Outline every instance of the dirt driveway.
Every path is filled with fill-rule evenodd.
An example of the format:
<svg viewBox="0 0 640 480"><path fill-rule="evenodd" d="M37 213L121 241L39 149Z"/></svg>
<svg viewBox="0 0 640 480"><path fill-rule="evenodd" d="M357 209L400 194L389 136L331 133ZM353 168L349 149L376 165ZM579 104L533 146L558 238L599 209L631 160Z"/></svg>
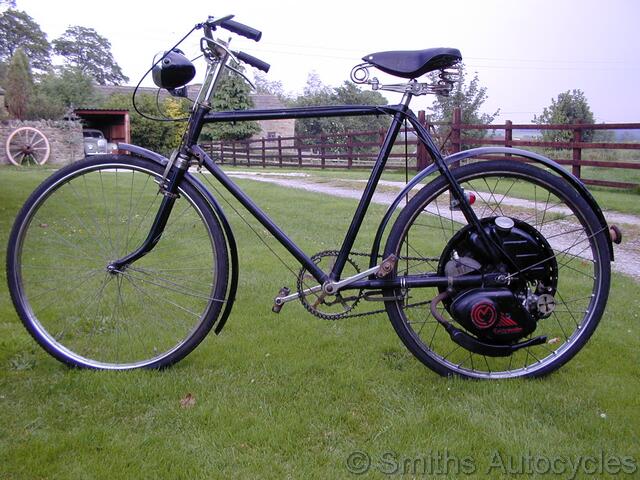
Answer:
<svg viewBox="0 0 640 480"><path fill-rule="evenodd" d="M333 179L328 184L324 178L322 183L315 181L311 175L302 172L290 173L268 172L231 172L228 176L279 185L280 186L325 194L343 198L359 199L363 188L356 184L364 184L365 180L352 180L344 181ZM612 265L613 270L632 276L635 280L640 282L640 239L635 235L626 234L621 245L614 245L615 261ZM618 225L624 233L640 231L640 217L635 215L612 212L604 212L609 223ZM404 185L402 182L381 181L379 186L386 187L374 195L373 202L382 205L390 205ZM510 199L516 204L521 201L517 199Z"/></svg>

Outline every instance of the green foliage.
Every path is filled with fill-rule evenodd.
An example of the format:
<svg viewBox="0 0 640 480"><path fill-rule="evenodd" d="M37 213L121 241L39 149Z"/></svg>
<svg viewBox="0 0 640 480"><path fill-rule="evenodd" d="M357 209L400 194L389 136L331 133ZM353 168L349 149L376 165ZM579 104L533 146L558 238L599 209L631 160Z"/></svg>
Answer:
<svg viewBox="0 0 640 480"><path fill-rule="evenodd" d="M491 114L481 112L482 106L488 97L486 87L481 87L477 72L468 84L467 81L467 72L464 64L460 64L460 80L455 84L453 89L448 97L438 95L434 97L434 103L429 109L431 112L431 120L435 122L452 122L453 118L453 112L456 107L461 109L462 123L467 124L490 124L496 117L499 113L499 109ZM466 132L464 136L475 138L482 138L487 134L487 130L475 130ZM430 82L434 83L438 81L438 72L434 72L429 75ZM444 130L449 131L448 127L441 127L438 132L442 134ZM462 148L467 148L470 146L466 145Z"/></svg>
<svg viewBox="0 0 640 480"><path fill-rule="evenodd" d="M29 113L30 118L55 119L62 118L65 114L69 114L73 108L95 104L97 99L94 89L92 78L77 68L60 67L41 76L39 81L35 86L34 96L30 106Z"/></svg>
<svg viewBox="0 0 640 480"><path fill-rule="evenodd" d="M53 41L54 49L57 54L63 56L67 64L80 69L84 73L91 75L99 85L113 84L117 85L128 80L114 59L111 52L111 45L108 39L100 35L93 29L80 26L71 26L61 36Z"/></svg>
<svg viewBox="0 0 640 480"><path fill-rule="evenodd" d="M25 12L12 9L9 9L0 15L0 61L9 61L17 49L20 47L29 59L33 68L39 70L46 70L51 66L50 55L51 47L47 39L45 34L37 23Z"/></svg>
<svg viewBox="0 0 640 480"><path fill-rule="evenodd" d="M7 71L7 78L5 84L5 93L8 112L11 117L22 120L28 118L29 108L33 93L34 85L28 58L22 50L18 48L13 55Z"/></svg>
<svg viewBox="0 0 640 480"><path fill-rule="evenodd" d="M544 108L543 113L539 116L534 116L533 122L537 124L575 124L579 123L588 124L594 124L595 120L590 108L586 97L580 89L573 89L559 94L556 99L552 99L550 106ZM573 132L565 130L561 131L548 130L544 130L541 135L545 141L556 142L564 142L571 141L573 136ZM590 141L593 137L593 130L582 130L582 141Z"/></svg>
<svg viewBox="0 0 640 480"><path fill-rule="evenodd" d="M130 114L131 134L131 142L166 155L178 146L180 139L185 128L185 122L159 121L151 120L143 117L134 110L131 100L131 96L126 94L116 94L106 99L100 108L128 109ZM156 96L148 94L137 94L136 99L136 106L143 112L152 117L168 116L170 118L181 118L188 115L188 105L183 101L172 98L166 98L156 103ZM157 112L158 103L162 113Z"/></svg>
<svg viewBox="0 0 640 480"><path fill-rule="evenodd" d="M219 82L212 103L213 111L223 111L246 110L254 107L253 102L250 96L250 86L239 76L230 72L226 72ZM203 129L202 138L208 140L240 140L247 139L261 131L258 123L254 121L246 122L210 124Z"/></svg>
<svg viewBox="0 0 640 480"><path fill-rule="evenodd" d="M96 99L96 95L93 82L91 77L79 69L71 67L59 67L55 72L51 72L41 78L39 82L38 87L50 98L56 98L66 107L77 107L91 105Z"/></svg>
<svg viewBox="0 0 640 480"><path fill-rule="evenodd" d="M453 112L456 107L461 109L463 123L476 124L490 124L499 113L499 110L491 114L483 113L479 111L488 97L486 87L480 86L478 75L475 73L471 81L467 84L467 75L464 64L460 64L460 76L449 96L435 96L435 100L430 110L432 113L432 120L440 122L450 122L453 118ZM434 72L429 75L431 81L435 83L438 79L438 73Z"/></svg>
<svg viewBox="0 0 640 480"><path fill-rule="evenodd" d="M293 106L301 107L308 106L335 105L387 105L387 100L378 92L364 91L352 82L346 81L339 87L333 88L323 83L315 71L309 74L303 94L291 102ZM296 135L323 135L341 133L352 131L375 131L386 128L389 122L386 116L374 117L368 116L360 117L334 117L301 119L296 121ZM355 141L377 141L377 134L357 137ZM334 143L346 142L346 138L336 137ZM321 141L313 139L307 142L311 144Z"/></svg>

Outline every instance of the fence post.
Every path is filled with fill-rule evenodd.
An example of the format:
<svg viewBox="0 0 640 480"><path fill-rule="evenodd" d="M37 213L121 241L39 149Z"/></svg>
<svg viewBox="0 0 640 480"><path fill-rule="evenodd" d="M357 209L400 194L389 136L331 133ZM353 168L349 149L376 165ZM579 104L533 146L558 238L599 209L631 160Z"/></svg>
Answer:
<svg viewBox="0 0 640 480"><path fill-rule="evenodd" d="M349 132L347 135L347 151L348 155L347 162L347 168L351 170L353 163L353 135Z"/></svg>
<svg viewBox="0 0 640 480"><path fill-rule="evenodd" d="M461 109L457 106L453 111L452 126L451 124L452 134L451 139L452 153L457 153L461 151L461 130L460 126L462 122Z"/></svg>
<svg viewBox="0 0 640 480"><path fill-rule="evenodd" d="M320 148L321 162L321 169L325 169L326 156L325 155L325 146L327 138L325 135L321 135L320 138L321 144Z"/></svg>
<svg viewBox="0 0 640 480"><path fill-rule="evenodd" d="M222 141L220 141L220 164L224 164L224 142Z"/></svg>
<svg viewBox="0 0 640 480"><path fill-rule="evenodd" d="M232 140L232 163L234 167L237 165L236 147L236 143L235 140Z"/></svg>
<svg viewBox="0 0 640 480"><path fill-rule="evenodd" d="M263 170L265 167L266 169L266 154L265 143L265 139L263 136L261 139L261 161Z"/></svg>
<svg viewBox="0 0 640 480"><path fill-rule="evenodd" d="M423 143L419 139L417 140L416 157L416 167L417 171L420 171L427 167L428 163L428 156L427 151ZM418 112L418 117L419 123L427 128L427 123L424 109Z"/></svg>
<svg viewBox="0 0 640 480"><path fill-rule="evenodd" d="M513 136L512 121L506 119L505 124L505 147L512 147ZM508 154L504 157L507 159L513 159L512 155Z"/></svg>
<svg viewBox="0 0 640 480"><path fill-rule="evenodd" d="M299 169L300 168L302 168L302 143L298 138L297 143L298 162Z"/></svg>
<svg viewBox="0 0 640 480"><path fill-rule="evenodd" d="M247 166L249 167L251 166L250 161L250 140L246 140L245 147L246 145L247 162Z"/></svg>
<svg viewBox="0 0 640 480"><path fill-rule="evenodd" d="M283 163L283 157L282 146L281 137L282 136L278 135L277 144L278 142L278 150L279 162L279 166L282 167Z"/></svg>
<svg viewBox="0 0 640 480"><path fill-rule="evenodd" d="M582 138L582 127L580 126L573 130L573 154L572 161L573 159L572 168L572 172L577 178L581 178L581 148L579 144ZM583 121L578 120L579 125Z"/></svg>
<svg viewBox="0 0 640 480"><path fill-rule="evenodd" d="M457 106L453 111L453 115L451 127L451 154L457 153L461 151L461 126L462 120L461 109ZM460 162L458 161L452 164L452 167L455 168L460 166Z"/></svg>

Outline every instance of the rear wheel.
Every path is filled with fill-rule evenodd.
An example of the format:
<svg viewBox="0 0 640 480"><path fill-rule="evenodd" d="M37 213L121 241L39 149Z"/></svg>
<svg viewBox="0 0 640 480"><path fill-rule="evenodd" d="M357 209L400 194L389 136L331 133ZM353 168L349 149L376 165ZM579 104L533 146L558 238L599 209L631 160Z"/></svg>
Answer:
<svg viewBox="0 0 640 480"><path fill-rule="evenodd" d="M157 368L169 365L181 359L197 346L215 323L225 299L228 269L226 244L218 221L206 200L189 182L183 182L171 215L159 243L144 257L116 273L106 270L109 263L135 250L147 235L161 201L157 184L163 173L163 167L151 161L129 156L108 155L78 162L57 172L36 189L19 213L10 236L7 257L7 271L11 297L24 325L45 350L62 362L75 366L105 369Z"/></svg>
<svg viewBox="0 0 640 480"><path fill-rule="evenodd" d="M551 295L542 299L534 331L521 337L522 342L544 334L545 343L523 348L505 357L491 356L472 352L454 342L441 323L431 314L428 302L442 292L428 288L415 288L387 293L402 299L386 302L386 309L394 328L408 349L427 366L440 374L485 379L540 376L555 370L569 360L582 348L594 331L604 311L610 285L610 258L606 233L586 201L569 185L556 176L533 166L516 162L492 161L474 163L452 171L466 192L475 196L474 211L484 225L505 218L506 227L514 224L523 238L535 239L536 247L519 255L520 272L511 266L488 265L486 260L465 250L472 232L464 217L451 200L447 183L443 177L437 178L413 197L398 217L391 231L385 250L385 257L393 253L399 257L396 276L438 272L445 275L444 266L452 259L464 255L458 274L486 272L502 268L512 280L508 287L522 307L543 286ZM472 335L479 333L469 329L469 322L451 317L449 305L446 300L436 310L445 320ZM555 303L554 311L544 313L544 301ZM467 295L482 296L482 289Z"/></svg>

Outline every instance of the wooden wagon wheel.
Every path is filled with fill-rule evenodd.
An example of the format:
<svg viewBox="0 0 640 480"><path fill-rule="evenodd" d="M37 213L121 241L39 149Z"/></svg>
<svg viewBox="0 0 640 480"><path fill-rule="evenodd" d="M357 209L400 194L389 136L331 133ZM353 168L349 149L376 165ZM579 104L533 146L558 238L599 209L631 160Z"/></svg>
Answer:
<svg viewBox="0 0 640 480"><path fill-rule="evenodd" d="M14 164L19 166L33 164L42 165L48 160L50 153L50 147L47 137L39 130L32 127L22 127L13 131L8 138L6 142L6 153L9 160Z"/></svg>

